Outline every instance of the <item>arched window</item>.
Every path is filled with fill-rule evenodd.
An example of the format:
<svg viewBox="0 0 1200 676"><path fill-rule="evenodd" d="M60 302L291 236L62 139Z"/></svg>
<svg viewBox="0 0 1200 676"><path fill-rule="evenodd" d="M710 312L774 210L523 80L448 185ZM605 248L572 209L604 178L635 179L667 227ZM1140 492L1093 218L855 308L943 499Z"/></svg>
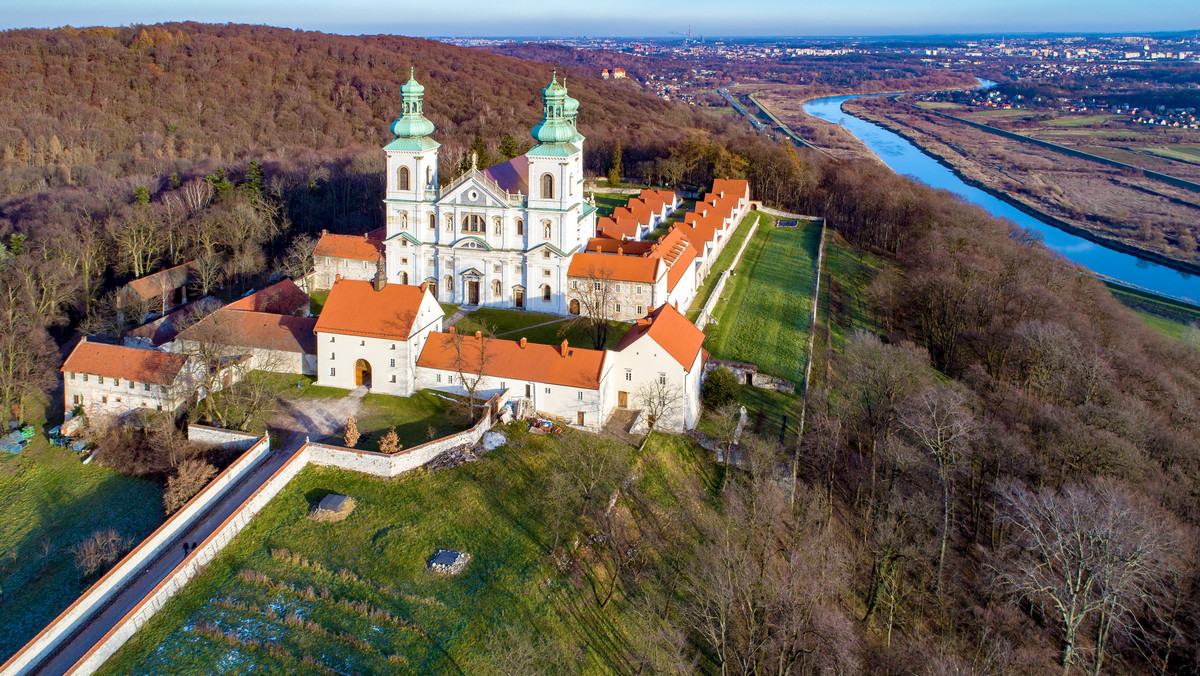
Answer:
<svg viewBox="0 0 1200 676"><path fill-rule="evenodd" d="M492 284L492 288L494 297L498 299L501 297L502 291L502 286L500 280L494 280Z"/></svg>
<svg viewBox="0 0 1200 676"><path fill-rule="evenodd" d="M550 302L551 300L552 293L550 285L544 284L542 287L542 297L544 302Z"/></svg>
<svg viewBox="0 0 1200 676"><path fill-rule="evenodd" d="M541 190L543 199L554 199L554 179L552 175L546 172L541 178Z"/></svg>
<svg viewBox="0 0 1200 676"><path fill-rule="evenodd" d="M450 275L446 275L444 278L444 288L447 294L453 294L454 290L453 277Z"/></svg>
<svg viewBox="0 0 1200 676"><path fill-rule="evenodd" d="M403 271L400 274L400 283L404 285L409 284L409 277L407 272Z"/></svg>
<svg viewBox="0 0 1200 676"><path fill-rule="evenodd" d="M516 219L517 236L524 236L524 226L523 219Z"/></svg>
<svg viewBox="0 0 1200 676"><path fill-rule="evenodd" d="M431 212L428 215L428 226L430 230L436 230L436 217L435 213Z"/></svg>
<svg viewBox="0 0 1200 676"><path fill-rule="evenodd" d="M543 223L544 239L549 240L552 238L552 225L549 220L545 220Z"/></svg>
<svg viewBox="0 0 1200 676"><path fill-rule="evenodd" d="M410 173L408 167L402 166L397 170L397 190L405 191L410 190Z"/></svg>
<svg viewBox="0 0 1200 676"><path fill-rule="evenodd" d="M462 232L472 232L485 233L486 229L485 224L486 222L483 216L475 214L468 214L462 218Z"/></svg>

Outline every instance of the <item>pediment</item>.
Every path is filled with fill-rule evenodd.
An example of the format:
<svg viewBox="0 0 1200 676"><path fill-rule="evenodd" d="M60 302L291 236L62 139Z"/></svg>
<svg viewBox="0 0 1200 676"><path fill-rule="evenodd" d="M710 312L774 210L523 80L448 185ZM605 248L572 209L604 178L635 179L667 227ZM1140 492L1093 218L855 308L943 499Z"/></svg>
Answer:
<svg viewBox="0 0 1200 676"><path fill-rule="evenodd" d="M457 240L452 246L452 248L461 249L485 251L492 251L491 247L484 241L478 237L468 236Z"/></svg>
<svg viewBox="0 0 1200 676"><path fill-rule="evenodd" d="M436 202L440 205L453 205L469 207L487 208L504 207L507 203L504 196L496 193L495 188L474 177L470 177L452 189Z"/></svg>

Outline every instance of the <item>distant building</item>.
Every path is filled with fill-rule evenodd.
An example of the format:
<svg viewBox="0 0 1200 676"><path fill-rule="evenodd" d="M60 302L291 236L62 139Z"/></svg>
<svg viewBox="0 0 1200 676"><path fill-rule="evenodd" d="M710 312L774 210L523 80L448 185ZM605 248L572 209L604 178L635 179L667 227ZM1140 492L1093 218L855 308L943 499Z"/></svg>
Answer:
<svg viewBox="0 0 1200 676"><path fill-rule="evenodd" d="M152 316L163 315L176 306L187 303L187 286L191 278L191 264L183 264L133 280L120 289L117 294L118 306L124 312L135 312L140 315L136 320L143 321Z"/></svg>
<svg viewBox="0 0 1200 676"><path fill-rule="evenodd" d="M247 295L227 305L226 309L269 313L304 317L310 315L310 298L291 279L285 279L266 288Z"/></svg>
<svg viewBox="0 0 1200 676"><path fill-rule="evenodd" d="M622 79L626 77L626 73L625 69L621 68L613 68L612 71L612 79Z"/></svg>
<svg viewBox="0 0 1200 676"><path fill-rule="evenodd" d="M247 358L244 371L259 370L274 372L314 375L317 369L316 342L313 332L317 319L261 312L239 310L226 306L180 333L172 349L176 352L199 355L211 360L218 357L225 361Z"/></svg>
<svg viewBox="0 0 1200 676"><path fill-rule="evenodd" d="M608 69L603 69L601 75L604 80L608 80L610 77L610 73Z"/></svg>

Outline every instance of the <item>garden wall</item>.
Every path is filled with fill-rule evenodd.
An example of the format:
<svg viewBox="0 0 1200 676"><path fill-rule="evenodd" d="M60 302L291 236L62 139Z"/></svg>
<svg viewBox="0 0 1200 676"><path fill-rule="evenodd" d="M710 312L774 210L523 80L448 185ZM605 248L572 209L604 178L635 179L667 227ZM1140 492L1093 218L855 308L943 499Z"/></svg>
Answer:
<svg viewBox="0 0 1200 676"><path fill-rule="evenodd" d="M43 661L107 606L138 574L159 557L167 546L173 544L178 536L187 531L216 505L230 488L254 469L270 452L269 436L249 439L252 443L248 450L119 562L5 663L0 669L3 676L31 673ZM244 444L247 440L245 434L202 427L197 433L228 443Z"/></svg>
<svg viewBox="0 0 1200 676"><path fill-rule="evenodd" d="M308 464L307 446L302 446L232 514L216 529L140 602L132 609L95 645L76 663L70 673L82 675L93 673L166 604L169 599L180 590L238 534L264 506L268 503Z"/></svg>
<svg viewBox="0 0 1200 676"><path fill-rule="evenodd" d="M756 232L761 219L757 219L743 240L742 244L727 270L723 271L718 281L710 293L709 297L697 318L695 325L702 331L711 320L712 313L729 276L739 263L743 254Z"/></svg>
<svg viewBox="0 0 1200 676"><path fill-rule="evenodd" d="M257 435L249 433L189 423L187 433L188 441L206 446L218 446L240 450L247 450L255 445L261 438Z"/></svg>

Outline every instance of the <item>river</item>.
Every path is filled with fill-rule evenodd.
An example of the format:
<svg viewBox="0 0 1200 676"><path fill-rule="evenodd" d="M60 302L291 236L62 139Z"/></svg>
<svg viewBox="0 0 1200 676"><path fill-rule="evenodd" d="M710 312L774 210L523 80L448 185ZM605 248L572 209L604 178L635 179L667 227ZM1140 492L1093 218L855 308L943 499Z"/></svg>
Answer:
<svg viewBox="0 0 1200 676"><path fill-rule="evenodd" d="M935 188L947 190L983 208L995 216L1008 219L1031 231L1039 233L1048 248L1102 276L1156 293L1193 302L1200 302L1200 280L1195 275L1174 270L1066 232L1023 211L996 196L966 183L953 172L904 138L882 127L845 113L841 108L844 102L862 95L818 98L808 102L802 107L807 114L838 124L858 138L891 169Z"/></svg>

